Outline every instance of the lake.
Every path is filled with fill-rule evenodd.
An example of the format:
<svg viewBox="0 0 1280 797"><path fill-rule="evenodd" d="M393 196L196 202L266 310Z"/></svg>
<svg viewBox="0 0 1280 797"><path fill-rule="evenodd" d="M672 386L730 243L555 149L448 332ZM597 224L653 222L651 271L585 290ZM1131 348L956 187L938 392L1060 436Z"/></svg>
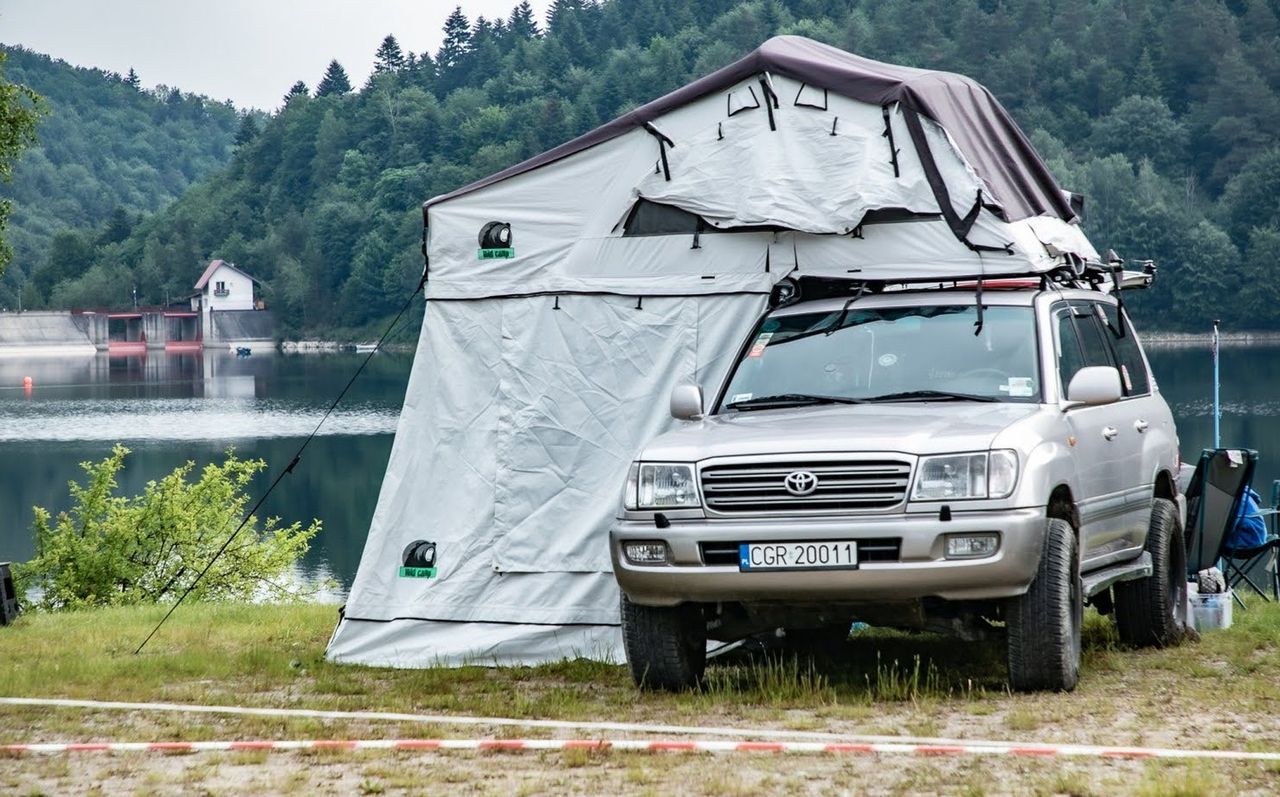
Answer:
<svg viewBox="0 0 1280 797"><path fill-rule="evenodd" d="M255 484L254 500L288 461L366 355L360 354L299 354L257 353L241 359L224 350L194 354L42 359L0 357L0 561L22 561L32 556L31 507L38 505L56 511L67 508L67 481L80 477L78 462L103 459L118 440L134 451L120 480L122 494L133 494L190 458L202 466L233 445L240 456L266 459L269 469ZM379 353L320 431L294 473L285 477L259 514L279 516L288 522L318 518L325 524L303 563L308 575L333 577L344 590L354 577L379 490L412 361L412 354ZM1280 479L1280 460L1269 454L1280 450L1280 398L1270 391L1280 382L1280 346L1228 346L1222 350L1223 444L1256 448L1262 453L1255 485L1267 500L1272 479ZM1155 375L1178 421L1184 459L1194 461L1200 449L1212 444L1212 360L1207 346L1151 347L1148 352ZM29 394L22 386L27 375L34 381Z"/></svg>
<svg viewBox="0 0 1280 797"><path fill-rule="evenodd" d="M222 349L194 354L151 353L146 356L39 359L0 358L0 561L28 559L33 553L30 525L32 505L55 510L68 508L67 482L82 475L78 462L103 459L118 440L133 450L119 479L122 494L133 494L189 459L203 466L234 445L238 457L266 459L269 469L255 480L255 501L315 426L366 355L341 353L285 355L271 352L240 357ZM279 515L285 522L321 518L324 526L303 563L308 575L331 576L345 589L354 577L386 465L412 361L411 353L378 353L312 442L294 472L285 477L263 506L259 516ZM29 396L21 385L26 375L34 381Z"/></svg>

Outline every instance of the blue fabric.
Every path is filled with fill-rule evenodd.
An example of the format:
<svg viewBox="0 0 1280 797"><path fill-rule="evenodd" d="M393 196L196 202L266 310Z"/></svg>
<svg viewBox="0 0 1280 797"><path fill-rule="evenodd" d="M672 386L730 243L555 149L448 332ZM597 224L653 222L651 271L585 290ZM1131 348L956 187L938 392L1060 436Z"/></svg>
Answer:
<svg viewBox="0 0 1280 797"><path fill-rule="evenodd" d="M1260 510L1260 495L1249 486L1241 499L1238 511L1232 527L1228 534L1224 547L1231 551L1241 551L1262 546L1267 541L1267 528Z"/></svg>

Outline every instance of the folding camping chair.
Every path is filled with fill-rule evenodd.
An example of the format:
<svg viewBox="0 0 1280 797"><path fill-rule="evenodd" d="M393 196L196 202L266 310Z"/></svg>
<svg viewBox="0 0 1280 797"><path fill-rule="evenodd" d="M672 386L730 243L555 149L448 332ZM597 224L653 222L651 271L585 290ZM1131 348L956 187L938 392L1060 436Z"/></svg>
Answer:
<svg viewBox="0 0 1280 797"><path fill-rule="evenodd" d="M1185 533L1188 575L1193 578L1200 571L1226 562L1230 552L1225 549L1227 537L1235 522L1243 495L1252 479L1257 464L1257 451L1245 449L1204 449L1185 491L1187 502L1186 529Z"/></svg>
<svg viewBox="0 0 1280 797"><path fill-rule="evenodd" d="M1260 510L1262 515L1267 516L1269 535L1263 544L1245 549L1228 549L1224 551L1224 573L1228 586L1234 588L1242 582L1265 600L1280 600L1280 556L1280 531L1277 527L1278 523L1277 514L1280 510L1280 480L1273 481L1271 493L1271 507ZM1267 590L1253 580L1258 577L1257 569L1261 569L1266 576L1271 595L1268 599Z"/></svg>

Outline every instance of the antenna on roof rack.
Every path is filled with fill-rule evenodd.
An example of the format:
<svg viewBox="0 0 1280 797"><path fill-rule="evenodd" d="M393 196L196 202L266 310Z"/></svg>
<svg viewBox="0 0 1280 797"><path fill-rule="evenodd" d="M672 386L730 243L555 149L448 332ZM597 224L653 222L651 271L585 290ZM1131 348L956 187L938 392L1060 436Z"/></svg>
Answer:
<svg viewBox="0 0 1280 797"><path fill-rule="evenodd" d="M1124 312L1124 303L1122 285L1123 270L1124 260L1112 249L1108 249L1106 255L1107 263L1113 282L1113 287L1117 302L1117 307L1119 319L1117 336L1121 338L1125 337L1125 324L1123 320Z"/></svg>

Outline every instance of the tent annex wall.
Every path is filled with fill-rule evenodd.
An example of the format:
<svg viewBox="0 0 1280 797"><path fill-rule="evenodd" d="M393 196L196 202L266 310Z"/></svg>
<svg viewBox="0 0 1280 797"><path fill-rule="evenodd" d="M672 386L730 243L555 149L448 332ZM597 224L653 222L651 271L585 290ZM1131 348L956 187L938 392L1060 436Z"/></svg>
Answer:
<svg viewBox="0 0 1280 797"><path fill-rule="evenodd" d="M645 442L671 425L666 407L671 388L684 381L718 384L777 281L797 274L869 279L950 278L1035 273L1096 259L1067 198L1006 113L984 88L963 77L875 63L799 37L778 37L737 63L534 159L427 203L429 278L426 314L396 438L359 570L327 655L336 661L396 666L533 663L578 656L621 661L618 607L606 540L627 468ZM478 250L480 230L494 221L510 225L511 242L500 249ZM406 556L432 542L432 561Z"/></svg>

